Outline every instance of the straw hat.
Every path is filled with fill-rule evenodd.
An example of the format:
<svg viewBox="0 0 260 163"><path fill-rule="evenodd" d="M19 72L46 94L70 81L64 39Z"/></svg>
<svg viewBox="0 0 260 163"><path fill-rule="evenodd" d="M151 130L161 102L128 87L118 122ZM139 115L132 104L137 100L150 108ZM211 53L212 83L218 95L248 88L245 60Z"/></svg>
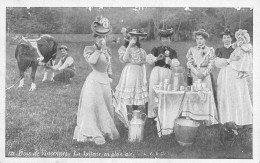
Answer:
<svg viewBox="0 0 260 163"><path fill-rule="evenodd" d="M97 16L99 17L96 17L95 21L91 24L91 30L92 30L94 34L101 35L101 36L110 34L112 31L112 26L110 25L110 21L106 18L101 16Z"/></svg>
<svg viewBox="0 0 260 163"><path fill-rule="evenodd" d="M147 35L147 34L144 30L143 28L139 29L132 29L129 33L130 36L142 37L146 37Z"/></svg>
<svg viewBox="0 0 260 163"><path fill-rule="evenodd" d="M209 34L203 29L199 29L198 31L194 31L193 33L194 39L197 35L201 35L205 38L209 38Z"/></svg>

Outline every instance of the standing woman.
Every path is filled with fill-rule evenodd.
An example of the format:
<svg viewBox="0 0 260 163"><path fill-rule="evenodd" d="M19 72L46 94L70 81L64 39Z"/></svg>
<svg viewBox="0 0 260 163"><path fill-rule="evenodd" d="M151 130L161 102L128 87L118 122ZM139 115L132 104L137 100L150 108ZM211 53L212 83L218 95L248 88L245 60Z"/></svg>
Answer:
<svg viewBox="0 0 260 163"><path fill-rule="evenodd" d="M214 64L215 54L213 47L210 47L206 46L206 39L208 39L209 35L204 29L200 29L200 30L194 32L193 34L196 41L197 46L193 47L190 48L186 56L188 60L187 65L188 68L191 69L192 77L193 75L193 80L195 81L199 79L203 82L207 83L207 88L208 86L209 90L213 91L215 99L216 101L216 97L214 85L214 80L211 72L212 72Z"/></svg>
<svg viewBox="0 0 260 163"><path fill-rule="evenodd" d="M77 118L77 126L76 126L73 139L83 142L88 141L94 141L98 145L105 144L105 136L113 140L119 138L119 134L114 122L114 112L112 104L112 98L110 82L112 81L111 77L112 73L111 68L111 55L110 51L106 46L106 36L112 32L112 28L108 19L101 16L98 16L91 26L96 41L93 46L86 46L84 50L84 56L87 62L89 63L93 70L88 76L83 86L80 97Z"/></svg>
<svg viewBox="0 0 260 163"><path fill-rule="evenodd" d="M224 47L220 48L216 50L217 57L215 61L216 68L220 68L220 70L217 81L217 85L219 118L221 123L225 123L227 122L234 121L238 125L248 125L252 124L253 113L253 109L252 104L250 98L249 90L247 81L246 77L238 78L238 71L231 66L230 63L235 62L241 60L241 56L233 53L241 53L233 49L231 45L231 36L234 35L229 32L225 32L222 36L222 40L224 43ZM247 32L243 31L244 32L236 32L236 39L239 40L239 37L249 41L250 37ZM245 64L250 64L249 62Z"/></svg>
<svg viewBox="0 0 260 163"><path fill-rule="evenodd" d="M125 45L121 46L118 51L119 55L119 60L124 63L126 63L126 65L122 71L121 75L120 80L116 88L115 96L118 102L118 103L130 106L133 110L137 110L139 105L144 105L148 100L148 96L146 76L146 69L145 65L146 61L146 52L142 49L139 41L139 37L145 37L148 35L143 30L129 29L124 29L128 36L129 41L126 41Z"/></svg>
<svg viewBox="0 0 260 163"><path fill-rule="evenodd" d="M173 35L173 31L172 29L169 29L165 30L160 30L159 33L160 38L161 46L155 47L151 50L151 55L150 53L147 57L147 62L154 65L155 66L152 70L150 77L149 86L149 92L148 113L148 117L153 119L156 115L156 111L153 109L156 109L155 96L155 92L153 91L153 87L154 85L158 85L160 82L164 82L165 79L170 79L171 77L172 72L171 68L175 66L179 66L181 64L180 63L177 58L177 53L174 49L170 48L171 39L171 35Z"/></svg>

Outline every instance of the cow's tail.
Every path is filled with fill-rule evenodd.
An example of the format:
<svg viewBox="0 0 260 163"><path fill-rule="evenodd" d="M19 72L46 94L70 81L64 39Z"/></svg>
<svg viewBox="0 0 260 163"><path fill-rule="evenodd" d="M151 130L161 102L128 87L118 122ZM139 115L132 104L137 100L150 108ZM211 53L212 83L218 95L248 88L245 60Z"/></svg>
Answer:
<svg viewBox="0 0 260 163"><path fill-rule="evenodd" d="M18 59L19 50L20 48L20 44L18 44L15 51L15 58Z"/></svg>
<svg viewBox="0 0 260 163"><path fill-rule="evenodd" d="M56 57L56 55L58 47L58 43L54 40L53 42L54 44L52 50L52 55L53 55L52 59L55 59Z"/></svg>

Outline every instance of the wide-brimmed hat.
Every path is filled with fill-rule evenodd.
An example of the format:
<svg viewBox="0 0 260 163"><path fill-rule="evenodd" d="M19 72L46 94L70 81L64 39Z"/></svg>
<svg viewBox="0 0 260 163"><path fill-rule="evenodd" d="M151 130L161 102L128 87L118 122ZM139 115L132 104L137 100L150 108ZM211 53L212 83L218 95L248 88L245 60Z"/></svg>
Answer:
<svg viewBox="0 0 260 163"><path fill-rule="evenodd" d="M67 51L69 51L68 47L65 45L61 45L59 49L59 50L64 49Z"/></svg>
<svg viewBox="0 0 260 163"><path fill-rule="evenodd" d="M139 29L133 29L129 32L128 32L130 36L142 37L146 37L147 35L147 34L144 30L143 28Z"/></svg>
<svg viewBox="0 0 260 163"><path fill-rule="evenodd" d="M112 26L110 25L110 21L106 18L101 16L97 16L99 17L96 17L95 21L91 24L91 30L92 30L94 34L101 35L101 36L110 34L112 31Z"/></svg>
<svg viewBox="0 0 260 163"><path fill-rule="evenodd" d="M161 29L158 34L159 34L160 37L168 37L172 35L173 35L173 29L172 28L170 29Z"/></svg>
<svg viewBox="0 0 260 163"><path fill-rule="evenodd" d="M228 29L230 28L226 28L223 32L220 33L220 36L223 37L223 35L230 35L232 37L235 35Z"/></svg>
<svg viewBox="0 0 260 163"><path fill-rule="evenodd" d="M196 37L194 36L201 35L205 38L209 38L209 34L203 29L199 29L198 31L194 31L193 34L194 38Z"/></svg>
<svg viewBox="0 0 260 163"><path fill-rule="evenodd" d="M240 30L236 31L235 36L236 39L238 40L239 37L242 37L245 41L247 43L251 42L250 41L250 36L247 31L247 30L238 29Z"/></svg>

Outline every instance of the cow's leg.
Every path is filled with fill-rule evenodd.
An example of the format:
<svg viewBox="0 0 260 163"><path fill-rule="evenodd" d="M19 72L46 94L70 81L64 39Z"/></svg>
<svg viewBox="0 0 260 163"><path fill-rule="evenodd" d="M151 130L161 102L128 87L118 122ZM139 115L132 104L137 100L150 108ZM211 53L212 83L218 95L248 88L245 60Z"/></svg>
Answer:
<svg viewBox="0 0 260 163"><path fill-rule="evenodd" d="M54 81L54 77L55 75L54 71L52 71L51 81Z"/></svg>
<svg viewBox="0 0 260 163"><path fill-rule="evenodd" d="M51 81L54 81L54 79L53 79L55 75L55 73L52 69L51 71L52 72ZM50 62L52 67L53 66L55 65L55 60L51 60Z"/></svg>
<svg viewBox="0 0 260 163"><path fill-rule="evenodd" d="M44 78L43 76L42 82L45 82L47 80L48 72L48 71L45 67L44 70Z"/></svg>
<svg viewBox="0 0 260 163"><path fill-rule="evenodd" d="M23 87L24 85L24 71L20 69L22 68L19 67L20 77L20 81L18 87L19 88ZM18 62L18 64L19 64L19 63Z"/></svg>
<svg viewBox="0 0 260 163"><path fill-rule="evenodd" d="M29 91L34 91L36 89L35 78L36 71L37 69L37 65L36 64L32 66L31 79L32 80L31 87Z"/></svg>

